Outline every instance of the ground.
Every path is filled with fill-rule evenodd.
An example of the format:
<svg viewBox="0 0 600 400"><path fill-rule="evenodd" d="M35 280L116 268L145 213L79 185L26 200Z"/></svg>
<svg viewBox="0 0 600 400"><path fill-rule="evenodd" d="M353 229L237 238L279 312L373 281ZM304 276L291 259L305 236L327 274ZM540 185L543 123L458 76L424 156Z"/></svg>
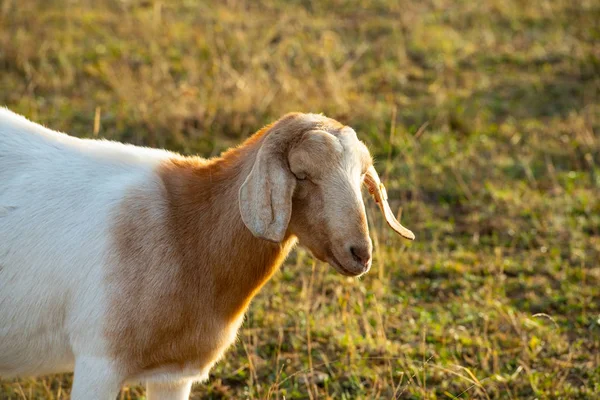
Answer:
<svg viewBox="0 0 600 400"><path fill-rule="evenodd" d="M300 250L294 253L252 304L235 346L211 373L208 383L194 386L192 398L345 399L543 398L588 399L600 397L600 24L600 3L590 0L394 1L390 0L258 1L230 0L222 2L127 0L19 1L0 1L0 104L52 128L83 137L99 137L211 156L237 143L268 122L290 111L322 112L353 127L372 150L394 207L417 236L415 242L404 241L387 229L371 201L368 207L375 249L373 270L362 279L346 279ZM0 381L1 399L69 398L70 374L32 379ZM134 386L122 391L121 399L143 399L143 389Z"/></svg>

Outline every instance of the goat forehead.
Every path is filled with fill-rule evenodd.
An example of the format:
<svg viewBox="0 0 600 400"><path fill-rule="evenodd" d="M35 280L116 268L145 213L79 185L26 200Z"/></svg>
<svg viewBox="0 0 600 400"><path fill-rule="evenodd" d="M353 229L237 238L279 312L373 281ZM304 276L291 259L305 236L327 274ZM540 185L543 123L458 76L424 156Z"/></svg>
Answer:
<svg viewBox="0 0 600 400"><path fill-rule="evenodd" d="M348 174L355 175L355 172L364 172L372 163L372 159L368 150L364 144L359 140L355 131L351 127L346 126L335 120L319 114L303 114L304 120L313 125L312 129L320 129L326 131L336 138L338 142L342 145L342 156L340 160L341 166Z"/></svg>

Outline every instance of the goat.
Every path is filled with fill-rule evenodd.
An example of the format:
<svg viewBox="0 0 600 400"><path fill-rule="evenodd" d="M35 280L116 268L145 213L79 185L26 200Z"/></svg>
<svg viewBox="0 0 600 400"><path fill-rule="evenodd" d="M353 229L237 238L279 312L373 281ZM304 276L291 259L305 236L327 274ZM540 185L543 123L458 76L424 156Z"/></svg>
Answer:
<svg viewBox="0 0 600 400"><path fill-rule="evenodd" d="M368 151L352 129L322 115L292 113L263 128L239 146L209 160L103 140L78 139L43 127L0 107L0 375L6 377L74 371L72 399L114 399L125 382L146 382L148 399L188 399L192 382L205 380L210 369L234 340L250 300L274 273L297 242L345 276L358 276L370 270L372 250L360 187L364 181L391 227L405 238L415 239L394 217Z"/></svg>

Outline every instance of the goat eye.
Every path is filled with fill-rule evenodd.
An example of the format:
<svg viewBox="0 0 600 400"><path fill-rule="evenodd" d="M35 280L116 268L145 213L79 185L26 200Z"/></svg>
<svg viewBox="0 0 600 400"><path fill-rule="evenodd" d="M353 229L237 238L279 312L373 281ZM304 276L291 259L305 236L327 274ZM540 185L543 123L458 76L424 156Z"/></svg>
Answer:
<svg viewBox="0 0 600 400"><path fill-rule="evenodd" d="M300 180L305 180L306 178L306 174L302 173L298 173L296 176L297 179Z"/></svg>

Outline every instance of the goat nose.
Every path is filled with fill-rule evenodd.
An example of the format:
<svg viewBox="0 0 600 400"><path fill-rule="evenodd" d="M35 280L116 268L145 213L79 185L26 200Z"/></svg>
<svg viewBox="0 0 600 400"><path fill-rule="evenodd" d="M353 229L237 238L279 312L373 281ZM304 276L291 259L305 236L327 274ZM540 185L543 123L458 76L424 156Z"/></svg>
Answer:
<svg viewBox="0 0 600 400"><path fill-rule="evenodd" d="M371 260L371 252L369 248L364 246L351 246L350 251L355 261L366 267L368 267L369 264Z"/></svg>

